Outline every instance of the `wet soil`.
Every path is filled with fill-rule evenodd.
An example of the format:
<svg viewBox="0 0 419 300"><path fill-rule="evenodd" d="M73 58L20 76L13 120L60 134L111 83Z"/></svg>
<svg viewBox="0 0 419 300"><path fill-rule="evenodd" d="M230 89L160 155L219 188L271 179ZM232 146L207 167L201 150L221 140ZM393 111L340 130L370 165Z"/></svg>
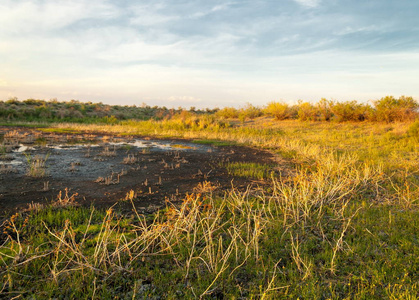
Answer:
<svg viewBox="0 0 419 300"><path fill-rule="evenodd" d="M272 153L263 150L239 146L219 146L201 145L185 140L161 140L137 136L106 136L102 133L92 134L66 134L46 133L35 129L0 127L0 194L0 218L19 210L26 209L35 203L43 205L57 201L60 190L62 200L67 189L68 196L73 196L77 204L105 207L118 203L119 208L127 211L132 209L132 202L124 200L132 198L137 210L152 211L164 205L166 199L176 202L184 197L186 193L202 191L202 182L210 182L210 186L220 193L233 186L240 189L252 184L252 179L231 176L223 166L224 162L255 162L274 165L276 161ZM29 162L37 159L45 163L45 175L39 177L29 176Z"/></svg>

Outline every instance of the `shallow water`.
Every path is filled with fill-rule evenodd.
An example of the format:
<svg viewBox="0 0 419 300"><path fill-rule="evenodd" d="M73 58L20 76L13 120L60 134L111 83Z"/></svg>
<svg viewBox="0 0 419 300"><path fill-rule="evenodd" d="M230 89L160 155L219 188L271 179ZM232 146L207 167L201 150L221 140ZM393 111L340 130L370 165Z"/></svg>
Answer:
<svg viewBox="0 0 419 300"><path fill-rule="evenodd" d="M68 144L58 144L30 145L20 144L13 149L12 152L7 154L7 159L0 160L0 165L12 166L14 172L23 176L27 171L28 159L38 156L46 158L46 166L48 175L58 179L63 179L71 177L82 177L87 180L94 180L101 176L108 174L119 173L132 167L122 163L123 158L130 154L136 154L139 159L141 159L141 155L145 150L151 152L156 151L183 152L187 151L207 152L212 151L210 146L184 142L158 141L136 139L123 142L92 143ZM104 154L105 151L110 151L109 155Z"/></svg>

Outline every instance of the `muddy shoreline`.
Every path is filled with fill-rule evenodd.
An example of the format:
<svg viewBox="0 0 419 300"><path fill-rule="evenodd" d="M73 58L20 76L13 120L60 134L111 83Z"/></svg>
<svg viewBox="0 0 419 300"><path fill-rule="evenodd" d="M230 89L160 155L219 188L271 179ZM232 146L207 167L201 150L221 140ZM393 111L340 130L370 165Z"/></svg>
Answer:
<svg viewBox="0 0 419 300"><path fill-rule="evenodd" d="M123 211L132 210L132 202L127 200L135 195L133 203L139 211L151 211L164 206L166 199L176 202L183 198L186 193L199 192L203 182L209 182L215 192L222 192L232 187L243 189L253 183L251 179L230 176L222 164L226 162L255 162L274 165L276 161L270 152L243 146L222 146L200 145L187 140L173 139L162 139L139 136L130 136L106 135L102 133L70 134L47 133L34 129L14 127L0 127L0 143L2 151L0 155L0 218L35 205L43 205L56 201L60 190L63 198L66 191L80 205L103 207L108 207L115 204ZM37 177L29 175L30 162L37 159L44 161L46 175Z"/></svg>

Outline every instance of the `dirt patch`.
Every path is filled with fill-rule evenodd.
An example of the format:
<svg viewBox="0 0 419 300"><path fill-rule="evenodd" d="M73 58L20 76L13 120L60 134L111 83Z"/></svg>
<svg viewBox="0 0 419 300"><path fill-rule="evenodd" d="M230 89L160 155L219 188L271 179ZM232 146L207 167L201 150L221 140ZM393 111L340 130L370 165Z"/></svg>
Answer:
<svg viewBox="0 0 419 300"><path fill-rule="evenodd" d="M232 146L219 147L195 144L190 141L180 140L162 140L139 137L106 136L102 134L63 134L47 133L25 128L0 127L0 209L3 217L17 210L26 209L30 203L46 204L57 200L57 195L67 189L69 195L77 194L74 199L81 205L109 206L117 203L121 209L131 210L131 201L124 201L133 197L135 205L139 210L152 210L164 205L166 198L175 201L183 198L184 194L199 191L195 188L204 182L208 182L220 192L229 189L233 185L237 188L244 188L253 182L248 178L231 177L222 166L222 162L255 162L272 165L276 163L272 154L266 151L246 147ZM43 162L45 174L31 173L30 164L37 160Z"/></svg>

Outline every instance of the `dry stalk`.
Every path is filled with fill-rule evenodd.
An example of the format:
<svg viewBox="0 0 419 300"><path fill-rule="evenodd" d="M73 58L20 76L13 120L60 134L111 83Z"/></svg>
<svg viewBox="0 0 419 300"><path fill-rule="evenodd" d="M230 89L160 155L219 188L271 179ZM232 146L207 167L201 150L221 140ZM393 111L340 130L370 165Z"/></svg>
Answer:
<svg viewBox="0 0 419 300"><path fill-rule="evenodd" d="M106 157L112 157L116 156L116 148L115 145L113 151L110 150L109 147L105 147L101 153L98 155Z"/></svg>
<svg viewBox="0 0 419 300"><path fill-rule="evenodd" d="M123 164L134 164L138 161L138 157L137 159L133 154L128 154L127 157L126 156L123 160Z"/></svg>
<svg viewBox="0 0 419 300"><path fill-rule="evenodd" d="M312 262L306 259L303 259L300 254L300 246L298 238L298 234L294 240L294 236L290 233L292 252L292 257L297 266L298 269L301 274L303 274L303 278L302 279L304 280L311 276L311 274L313 266Z"/></svg>

